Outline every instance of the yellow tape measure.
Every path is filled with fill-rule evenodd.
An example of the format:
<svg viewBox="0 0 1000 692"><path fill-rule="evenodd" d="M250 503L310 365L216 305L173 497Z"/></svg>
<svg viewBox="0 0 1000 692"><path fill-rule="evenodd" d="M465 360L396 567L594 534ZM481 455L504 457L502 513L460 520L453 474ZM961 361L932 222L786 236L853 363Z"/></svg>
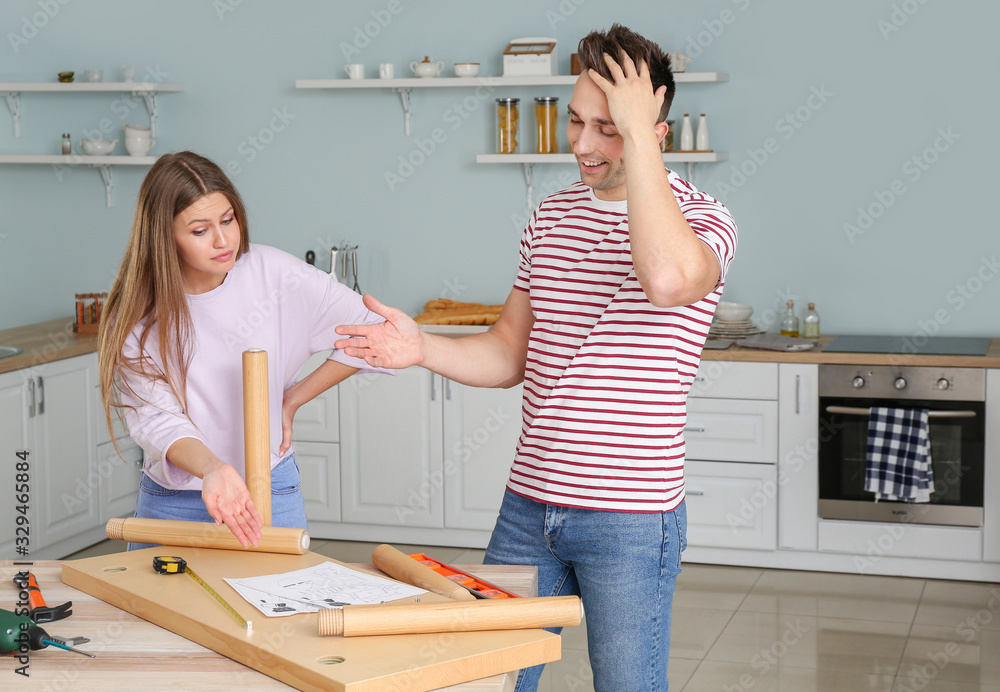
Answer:
<svg viewBox="0 0 1000 692"><path fill-rule="evenodd" d="M252 630L252 622L243 619L233 607L220 595L193 571L183 558L172 556L156 556L153 561L153 567L158 574L173 574L186 573L210 594L247 630Z"/></svg>

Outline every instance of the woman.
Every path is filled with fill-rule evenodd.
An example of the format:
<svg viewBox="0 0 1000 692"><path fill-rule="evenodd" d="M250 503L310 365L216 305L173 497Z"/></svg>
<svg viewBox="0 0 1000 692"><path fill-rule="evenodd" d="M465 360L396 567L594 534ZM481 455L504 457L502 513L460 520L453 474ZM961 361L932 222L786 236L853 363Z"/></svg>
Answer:
<svg viewBox="0 0 1000 692"><path fill-rule="evenodd" d="M275 526L306 528L304 505L290 438L294 413L304 403L361 369L374 372L361 361L337 351L319 368L296 385L296 375L311 354L333 348L337 325L383 320L363 307L361 297L315 268L275 248L250 244L245 208L235 187L216 164L190 151L159 157L141 185L131 235L120 269L106 302L99 339L100 383L109 430L112 409L127 422L131 437L145 450L136 517L224 522L244 546L259 543L261 520L245 484L242 413L242 351L258 347L268 352L269 409L271 433L272 519ZM147 546L130 543L129 550Z"/></svg>

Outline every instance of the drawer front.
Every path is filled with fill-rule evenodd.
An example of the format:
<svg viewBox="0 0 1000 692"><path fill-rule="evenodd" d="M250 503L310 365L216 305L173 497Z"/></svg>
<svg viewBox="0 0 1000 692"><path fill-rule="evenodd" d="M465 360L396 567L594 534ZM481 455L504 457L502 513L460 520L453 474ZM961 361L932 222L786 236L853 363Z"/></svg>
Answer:
<svg viewBox="0 0 1000 692"><path fill-rule="evenodd" d="M731 461L776 464L778 443L777 401L711 399L688 400L685 433L687 459L713 461Z"/></svg>
<svg viewBox="0 0 1000 692"><path fill-rule="evenodd" d="M689 398L721 398L777 400L778 388L778 363L768 363L737 362L725 360L702 360L689 394Z"/></svg>
<svg viewBox="0 0 1000 692"><path fill-rule="evenodd" d="M775 550L777 542L777 488L775 467L756 464L694 461L685 463L685 481L688 524L688 544L694 546Z"/></svg>

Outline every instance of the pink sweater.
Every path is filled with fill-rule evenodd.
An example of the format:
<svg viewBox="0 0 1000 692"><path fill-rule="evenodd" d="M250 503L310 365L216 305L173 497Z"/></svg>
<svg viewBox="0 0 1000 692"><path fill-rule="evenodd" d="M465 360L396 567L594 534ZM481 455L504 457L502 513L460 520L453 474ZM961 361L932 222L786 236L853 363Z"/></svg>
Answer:
<svg viewBox="0 0 1000 692"><path fill-rule="evenodd" d="M128 382L145 403L123 392L123 402L137 407L125 411L131 437L144 449L144 472L159 484L172 489L201 490L201 480L172 465L164 454L176 440L187 437L199 439L218 457L244 474L243 408L242 397L242 351L256 347L268 352L270 443L272 468L279 462L278 451L281 441L281 410L283 390L294 383L306 360L316 352L331 350L338 337L334 329L341 324L373 324L383 319L366 309L358 295L319 270L282 251L267 246L251 245L251 250L239 259L219 287L205 294L187 296L195 335L187 378L187 414L165 384L130 375ZM155 324L145 344L145 355L158 367L163 369ZM334 350L331 359L366 372L390 372L368 367L363 361ZM140 323L125 343L125 355L138 356Z"/></svg>

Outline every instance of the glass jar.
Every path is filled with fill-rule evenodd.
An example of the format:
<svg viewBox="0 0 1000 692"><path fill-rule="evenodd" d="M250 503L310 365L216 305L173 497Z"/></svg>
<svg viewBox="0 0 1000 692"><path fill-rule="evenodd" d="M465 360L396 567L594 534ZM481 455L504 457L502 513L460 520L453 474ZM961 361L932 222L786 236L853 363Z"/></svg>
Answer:
<svg viewBox="0 0 1000 692"><path fill-rule="evenodd" d="M674 150L674 120L667 120L668 130L665 136L660 141L660 148L662 153L672 153Z"/></svg>
<svg viewBox="0 0 1000 692"><path fill-rule="evenodd" d="M535 112L537 127L537 140L536 153L543 154L553 154L558 153L557 134L557 119L558 97L535 97Z"/></svg>
<svg viewBox="0 0 1000 692"><path fill-rule="evenodd" d="M70 134L64 133L62 135L61 150L63 155L68 155L72 154L72 147Z"/></svg>
<svg viewBox="0 0 1000 692"><path fill-rule="evenodd" d="M496 98L497 124L497 154L510 154L517 153L518 149L519 114L519 98Z"/></svg>

